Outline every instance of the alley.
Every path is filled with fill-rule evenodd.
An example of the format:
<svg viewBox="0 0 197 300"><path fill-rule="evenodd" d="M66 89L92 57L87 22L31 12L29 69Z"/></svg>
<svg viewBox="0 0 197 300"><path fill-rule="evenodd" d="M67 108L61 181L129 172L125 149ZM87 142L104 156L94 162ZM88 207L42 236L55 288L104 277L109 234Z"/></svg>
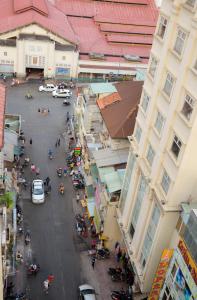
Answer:
<svg viewBox="0 0 197 300"><path fill-rule="evenodd" d="M47 298L42 289L42 283L51 272L56 277L51 286L47 299L67 299L71 300L77 299L77 287L80 282L80 260L75 241L74 222L72 200L75 195L71 183L70 178L58 178L56 172L57 167L65 167L65 146L63 135L65 131L65 126L66 112L73 107L63 107L61 99L53 99L50 93L38 93L38 84L32 84L8 89L7 94L7 104L6 113L12 113L21 115L22 130L24 131L26 139L25 148L26 154L36 166L40 168L40 178L45 179L48 175L51 180L52 190L45 203L41 205L32 204L30 196L30 189L24 192L22 202L24 217L24 225L25 229L29 229L31 233L31 247L28 252L25 248L25 259L35 259L40 265L40 271L35 278L26 278L24 275L24 288L27 288L31 300L39 300ZM62 180L66 191L64 196L58 195L58 186ZM28 167L24 175L27 180L31 184L33 177ZM46 116L39 113L37 108L47 108L51 112ZM52 148L54 152L54 160L48 160L48 148ZM26 101L25 94L30 90L35 99ZM61 136L61 144L57 149L55 146L56 139ZM32 145L29 144L29 138L32 138ZM21 281L16 284L21 285Z"/></svg>

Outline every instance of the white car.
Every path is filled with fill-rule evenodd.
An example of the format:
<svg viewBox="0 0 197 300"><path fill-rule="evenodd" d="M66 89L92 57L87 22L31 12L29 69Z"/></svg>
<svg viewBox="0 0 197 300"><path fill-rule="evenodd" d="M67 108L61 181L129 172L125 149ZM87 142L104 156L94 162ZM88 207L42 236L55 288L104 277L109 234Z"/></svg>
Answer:
<svg viewBox="0 0 197 300"><path fill-rule="evenodd" d="M42 91L49 92L55 91L57 88L58 87L53 84L45 84L47 85L43 85L39 86L39 91L42 92Z"/></svg>
<svg viewBox="0 0 197 300"><path fill-rule="evenodd" d="M36 204L43 203L44 203L45 200L44 185L43 181L39 179L37 179L33 181L32 186L32 202Z"/></svg>
<svg viewBox="0 0 197 300"><path fill-rule="evenodd" d="M85 284L80 286L79 287L79 299L82 300L96 300L96 296L94 295L96 295L95 291L93 287L87 284Z"/></svg>
<svg viewBox="0 0 197 300"><path fill-rule="evenodd" d="M71 97L72 93L72 92L67 89L62 89L64 90L55 90L52 92L52 96L55 98L65 98L69 99Z"/></svg>

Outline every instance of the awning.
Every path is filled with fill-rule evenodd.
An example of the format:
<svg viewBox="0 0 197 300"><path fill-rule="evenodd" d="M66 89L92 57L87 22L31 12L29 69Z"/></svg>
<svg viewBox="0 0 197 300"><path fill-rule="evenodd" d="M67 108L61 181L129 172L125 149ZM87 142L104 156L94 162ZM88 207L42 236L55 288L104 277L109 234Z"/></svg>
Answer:
<svg viewBox="0 0 197 300"><path fill-rule="evenodd" d="M101 219L98 211L95 205L94 210L94 223L96 230L97 233L100 232L101 223Z"/></svg>
<svg viewBox="0 0 197 300"><path fill-rule="evenodd" d="M112 150L110 149L100 149L102 150L94 151L92 153L98 168L100 167L111 166L120 164L127 163L128 156L129 152L129 149Z"/></svg>
<svg viewBox="0 0 197 300"><path fill-rule="evenodd" d="M93 185L87 185L86 188L87 198L93 198L94 196L95 191Z"/></svg>
<svg viewBox="0 0 197 300"><path fill-rule="evenodd" d="M95 183L96 181L97 183L97 180L99 177L98 169L96 165L97 164L92 164L90 167L90 171L93 179Z"/></svg>
<svg viewBox="0 0 197 300"><path fill-rule="evenodd" d="M123 179L125 171L126 170L121 170L108 174L104 175L105 179L105 184L106 182L108 192L111 193L118 191L122 189Z"/></svg>
<svg viewBox="0 0 197 300"><path fill-rule="evenodd" d="M90 202L87 202L87 206L88 212L89 217L94 217L94 213L95 203L94 201Z"/></svg>
<svg viewBox="0 0 197 300"><path fill-rule="evenodd" d="M114 167L101 167L103 168L98 168L98 169L100 180L102 183L105 183L105 178L104 176L106 175L114 172Z"/></svg>

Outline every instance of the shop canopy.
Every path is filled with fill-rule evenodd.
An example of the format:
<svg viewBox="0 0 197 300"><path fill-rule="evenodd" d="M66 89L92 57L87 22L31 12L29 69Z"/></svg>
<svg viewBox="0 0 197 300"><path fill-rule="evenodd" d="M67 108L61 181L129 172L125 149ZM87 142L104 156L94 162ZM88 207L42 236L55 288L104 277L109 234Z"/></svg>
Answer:
<svg viewBox="0 0 197 300"><path fill-rule="evenodd" d="M88 200L87 205L89 217L94 217L94 213L95 203L94 201L90 202Z"/></svg>
<svg viewBox="0 0 197 300"><path fill-rule="evenodd" d="M94 151L93 152L93 156L97 165L98 168L108 166L112 166L122 164L127 162L129 151L128 149L113 150L109 149L100 149L102 150Z"/></svg>
<svg viewBox="0 0 197 300"><path fill-rule="evenodd" d="M112 173L104 175L105 179L105 181L107 188L108 192L111 193L116 192L122 189L123 180L125 171L125 169L123 169L115 171Z"/></svg>
<svg viewBox="0 0 197 300"><path fill-rule="evenodd" d="M95 191L93 185L87 185L86 188L87 198L92 199L90 198L94 198Z"/></svg>

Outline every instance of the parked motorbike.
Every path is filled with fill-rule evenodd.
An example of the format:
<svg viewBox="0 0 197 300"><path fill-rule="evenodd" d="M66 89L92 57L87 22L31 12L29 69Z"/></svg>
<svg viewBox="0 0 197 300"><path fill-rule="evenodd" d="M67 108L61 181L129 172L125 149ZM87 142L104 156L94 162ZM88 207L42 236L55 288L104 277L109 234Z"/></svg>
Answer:
<svg viewBox="0 0 197 300"><path fill-rule="evenodd" d="M23 291L22 293L18 293L12 294L5 298L10 300L12 299L15 300L27 300L27 297L25 293Z"/></svg>
<svg viewBox="0 0 197 300"><path fill-rule="evenodd" d="M63 102L64 107L65 106L69 106L71 104L70 101L69 101L65 99Z"/></svg>
<svg viewBox="0 0 197 300"><path fill-rule="evenodd" d="M74 181L73 184L74 188L77 189L81 189L85 188L85 184L81 181Z"/></svg>
<svg viewBox="0 0 197 300"><path fill-rule="evenodd" d="M24 160L23 164L22 165L23 168L28 166L30 161L29 157L26 157Z"/></svg>
<svg viewBox="0 0 197 300"><path fill-rule="evenodd" d="M62 177L63 172L62 169L63 168L59 168L58 167L57 172L58 177Z"/></svg>
<svg viewBox="0 0 197 300"><path fill-rule="evenodd" d="M28 230L25 235L25 245L28 245L30 243L31 239L30 233L29 230Z"/></svg>
<svg viewBox="0 0 197 300"><path fill-rule="evenodd" d="M39 264L31 264L30 266L29 264L27 271L27 275L38 275L36 274L40 271L40 267Z"/></svg>
<svg viewBox="0 0 197 300"><path fill-rule="evenodd" d="M115 268L110 268L108 269L108 273L109 275L113 275L118 274L122 272L122 269L119 267Z"/></svg>
<svg viewBox="0 0 197 300"><path fill-rule="evenodd" d="M33 96L29 93L28 92L25 96L26 99L33 99Z"/></svg>
<svg viewBox="0 0 197 300"><path fill-rule="evenodd" d="M64 184L60 184L59 189L59 193L62 195L64 195L64 191L65 189L63 185Z"/></svg>
<svg viewBox="0 0 197 300"><path fill-rule="evenodd" d="M117 282L121 281L125 281L126 280L126 276L125 273L122 272L118 274L119 273L117 273L111 276L112 281Z"/></svg>
<svg viewBox="0 0 197 300"><path fill-rule="evenodd" d="M111 294L111 298L114 300L133 300L133 297L132 292L129 292L122 290L118 291L112 291Z"/></svg>

